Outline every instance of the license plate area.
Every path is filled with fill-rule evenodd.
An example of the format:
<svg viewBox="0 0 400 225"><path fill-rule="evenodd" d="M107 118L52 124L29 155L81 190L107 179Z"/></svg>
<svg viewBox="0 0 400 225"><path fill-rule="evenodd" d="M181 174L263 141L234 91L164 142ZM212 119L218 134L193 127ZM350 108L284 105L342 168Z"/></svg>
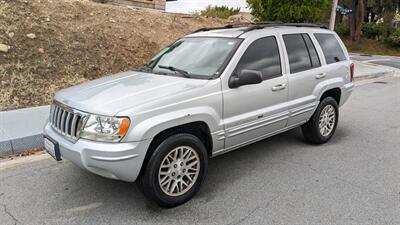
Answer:
<svg viewBox="0 0 400 225"><path fill-rule="evenodd" d="M59 147L58 143L49 137L48 136L44 136L44 146L47 152L57 161L61 161L61 157L59 149Z"/></svg>

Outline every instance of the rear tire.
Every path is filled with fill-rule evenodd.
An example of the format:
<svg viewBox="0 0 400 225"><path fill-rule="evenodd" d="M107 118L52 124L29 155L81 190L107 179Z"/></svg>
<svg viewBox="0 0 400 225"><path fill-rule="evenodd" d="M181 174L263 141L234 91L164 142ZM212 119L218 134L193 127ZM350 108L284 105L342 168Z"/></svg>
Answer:
<svg viewBox="0 0 400 225"><path fill-rule="evenodd" d="M191 199L198 191L205 177L208 164L208 156L206 148L199 138L191 134L175 134L165 139L156 149L153 153L145 169L143 176L139 182L146 197L155 202L160 206L168 208L180 205Z"/></svg>
<svg viewBox="0 0 400 225"><path fill-rule="evenodd" d="M326 97L321 101L313 115L308 122L301 126L302 132L305 139L309 142L315 144L323 144L329 141L333 135L336 129L338 123L339 113L338 108L338 104L334 98L330 97Z"/></svg>

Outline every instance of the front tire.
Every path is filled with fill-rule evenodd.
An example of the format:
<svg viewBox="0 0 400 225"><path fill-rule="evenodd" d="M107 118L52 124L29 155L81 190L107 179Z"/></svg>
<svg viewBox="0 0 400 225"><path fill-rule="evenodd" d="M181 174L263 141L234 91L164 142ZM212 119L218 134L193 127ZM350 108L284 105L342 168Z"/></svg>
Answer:
<svg viewBox="0 0 400 225"><path fill-rule="evenodd" d="M164 140L156 149L153 153L148 163L141 181L142 188L145 196L154 201L162 207L174 207L182 204L191 199L198 191L205 177L208 164L208 156L206 148L199 138L191 134L175 134Z"/></svg>
<svg viewBox="0 0 400 225"><path fill-rule="evenodd" d="M305 139L309 142L315 144L323 144L329 141L333 135L336 129L339 115L338 104L334 98L330 97L326 97L321 101L313 115L308 122L302 125L302 132Z"/></svg>

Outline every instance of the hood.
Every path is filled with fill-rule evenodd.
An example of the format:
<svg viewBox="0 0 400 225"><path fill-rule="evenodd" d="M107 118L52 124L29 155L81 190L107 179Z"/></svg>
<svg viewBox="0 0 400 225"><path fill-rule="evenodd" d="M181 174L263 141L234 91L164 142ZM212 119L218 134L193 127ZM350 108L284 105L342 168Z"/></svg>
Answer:
<svg viewBox="0 0 400 225"><path fill-rule="evenodd" d="M59 91L55 96L55 100L70 107L86 112L102 115L107 115L112 116L123 110L144 104L146 104L176 95L182 95L191 90L201 87L206 84L209 80L196 79L192 79L180 77L161 75L132 71L128 71L88 82Z"/></svg>

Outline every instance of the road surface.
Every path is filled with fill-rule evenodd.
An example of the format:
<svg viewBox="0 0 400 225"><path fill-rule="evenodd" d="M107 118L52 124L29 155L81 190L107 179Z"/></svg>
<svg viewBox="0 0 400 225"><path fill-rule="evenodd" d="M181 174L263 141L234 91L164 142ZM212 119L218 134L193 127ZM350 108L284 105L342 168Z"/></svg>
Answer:
<svg viewBox="0 0 400 225"><path fill-rule="evenodd" d="M0 164L0 225L17 224L81 225L86 224L100 225L105 224L364 224L400 224L400 78L386 78L383 80L358 86L350 99L340 111L340 122L336 133L330 142L321 146L315 146L304 143L299 128L210 160L209 172L205 182L197 196L185 205L171 209L162 209L146 201L134 184L110 180L85 172L67 161L58 163L48 158L39 161L21 164Z"/></svg>

